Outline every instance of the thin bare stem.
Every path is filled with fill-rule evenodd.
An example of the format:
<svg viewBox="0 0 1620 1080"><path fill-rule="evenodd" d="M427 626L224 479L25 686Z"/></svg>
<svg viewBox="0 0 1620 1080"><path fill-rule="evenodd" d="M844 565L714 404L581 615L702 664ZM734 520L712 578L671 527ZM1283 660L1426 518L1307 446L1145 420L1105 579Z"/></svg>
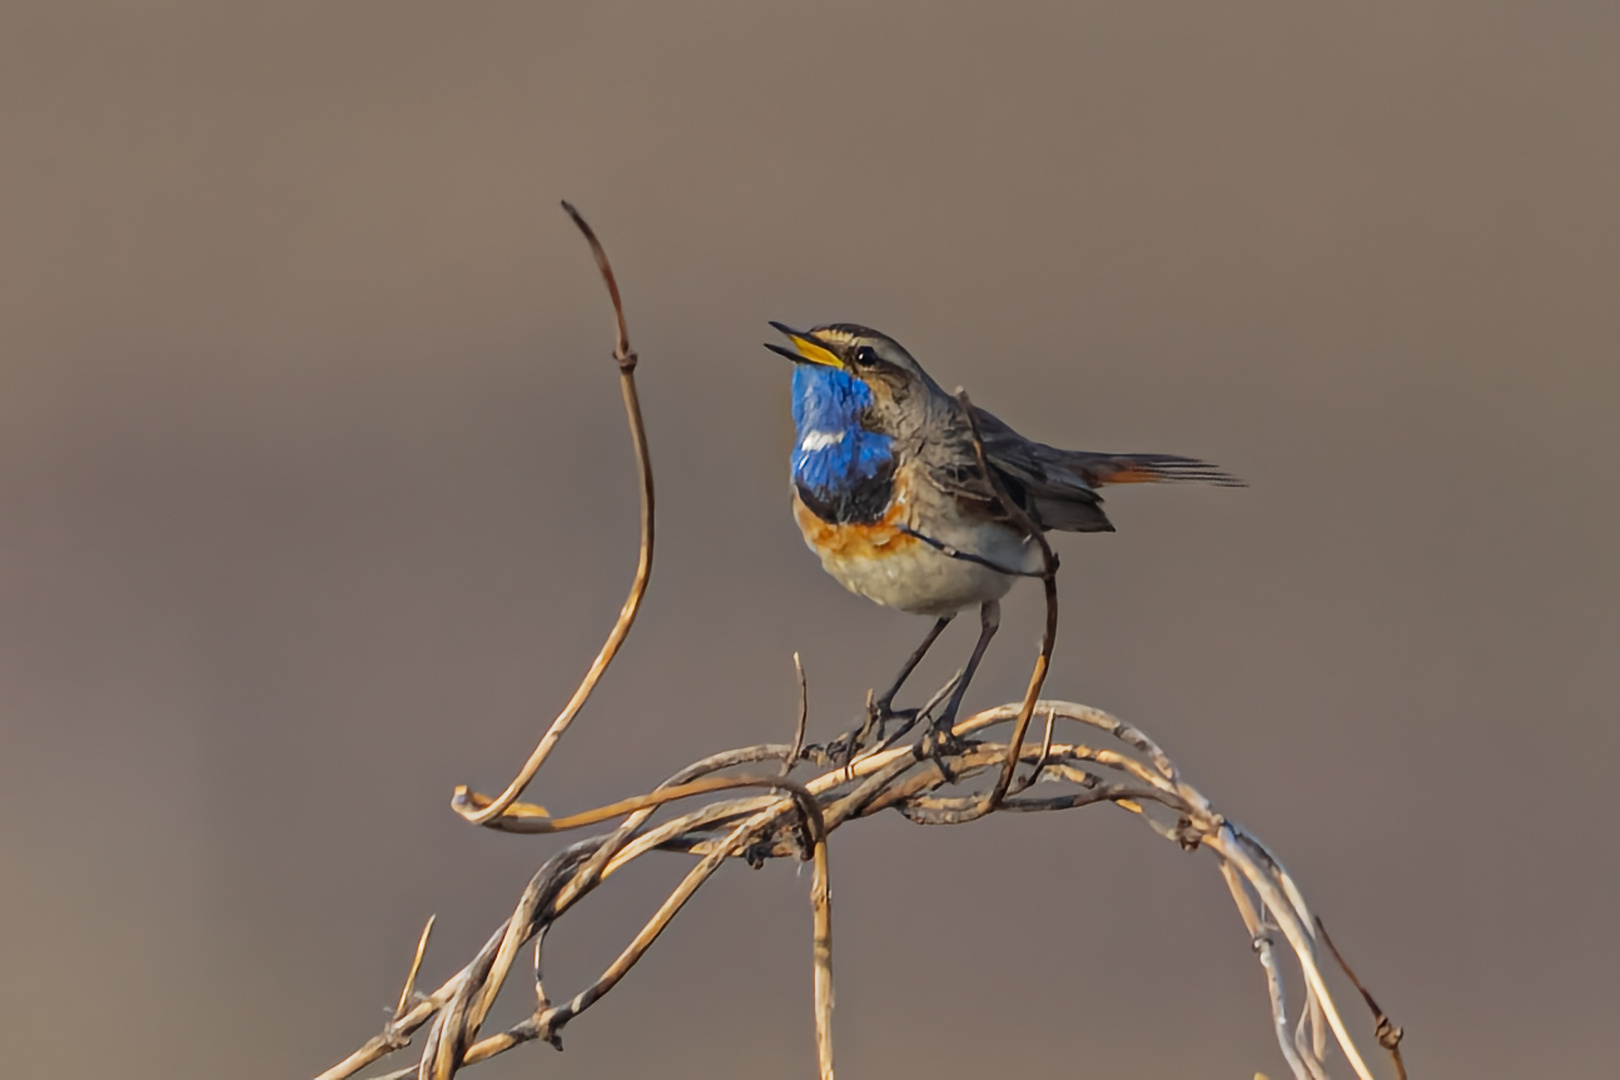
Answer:
<svg viewBox="0 0 1620 1080"><path fill-rule="evenodd" d="M1317 995L1342 1051L1361 1080L1375 1080L1350 1036L1328 990L1315 956L1314 943L1277 880L1263 869L1254 855L1264 850L1258 844L1228 824L1215 833L1201 838L1202 842L1238 868L1273 915L1299 961L1302 975ZM1264 861L1270 862L1269 856L1263 856Z"/></svg>
<svg viewBox="0 0 1620 1080"><path fill-rule="evenodd" d="M776 820L785 809L797 808L812 840L814 929L818 1047L823 1077L832 1078L831 1009L831 915L825 823L815 798L799 784L782 778L719 777L654 793L660 802L723 788L766 787L786 791L787 799L773 803L733 828L726 842L708 855L683 881L620 956L594 984L559 1006L542 1006L532 1020L500 1035L476 1042L477 1031L509 969L515 943L520 944L527 935L540 933L550 923L534 923L548 894L538 876L507 923L499 946L487 962L479 964L448 1004L423 1055L422 1075L449 1077L460 1066L482 1060L536 1037L555 1041L563 1025L606 994L632 968L699 886L726 860ZM571 903L560 891L549 894L553 918ZM576 901L584 892L574 891Z"/></svg>
<svg viewBox="0 0 1620 1080"><path fill-rule="evenodd" d="M393 1018L393 1023L397 1024L404 1015L415 991L415 984L436 919L436 915L430 915L419 937L419 941L402 990Z"/></svg>
<svg viewBox="0 0 1620 1080"><path fill-rule="evenodd" d="M640 538L637 566L629 594L610 633L581 683L506 789L494 799L471 796L467 785L458 786L451 807L473 824L486 825L497 818L521 796L592 693L630 632L650 580L654 547L654 490L650 458L634 375L639 357L630 347L623 308L616 280L605 252L593 230L566 200L562 205L587 240L611 298L615 314L617 335L614 356L619 366L621 390L636 458L640 485Z"/></svg>
<svg viewBox="0 0 1620 1080"><path fill-rule="evenodd" d="M1274 1031L1281 1051L1296 1080L1313 1080L1313 1075L1288 1035L1288 1015L1281 973L1277 965L1273 943L1252 900L1248 888L1229 862L1223 859L1219 865L1266 976L1268 995L1271 1002Z"/></svg>
<svg viewBox="0 0 1620 1080"><path fill-rule="evenodd" d="M1314 923L1321 939L1327 946L1341 968L1363 998L1365 1003L1375 1017L1375 1036L1380 1045L1390 1054L1399 1080L1406 1080L1406 1072L1400 1049L1400 1043L1404 1033L1402 1028L1394 1024L1360 980L1334 944L1319 916Z"/></svg>
<svg viewBox="0 0 1620 1080"><path fill-rule="evenodd" d="M1043 563L1042 578L1045 595L1045 621L1040 651L1033 669L1011 738L1005 764L994 785L983 801L981 814L993 811L1010 789L1024 737L1049 668L1058 628L1058 602L1056 586L1057 559L1042 530L1009 495L986 459L983 443L971 402L965 390L959 390L957 397L968 424L978 467L1007 516L1039 546Z"/></svg>
<svg viewBox="0 0 1620 1080"><path fill-rule="evenodd" d="M539 927L534 937L533 960L533 977L537 1011L542 1011L550 1006L551 1002L544 988L543 965L543 949L545 938L552 924L546 924Z"/></svg>
<svg viewBox="0 0 1620 1080"><path fill-rule="evenodd" d="M799 652L795 651L792 656L797 680L799 708L793 741L790 750L783 760L781 775L787 776L799 759L803 749L808 717L808 689L806 675Z"/></svg>
<svg viewBox="0 0 1620 1080"><path fill-rule="evenodd" d="M1048 761L1051 750L1056 717L1054 710L1048 709L1040 753L1027 776L1021 783L1017 783L1009 792L1009 796L1019 794L1028 789L1037 783Z"/></svg>

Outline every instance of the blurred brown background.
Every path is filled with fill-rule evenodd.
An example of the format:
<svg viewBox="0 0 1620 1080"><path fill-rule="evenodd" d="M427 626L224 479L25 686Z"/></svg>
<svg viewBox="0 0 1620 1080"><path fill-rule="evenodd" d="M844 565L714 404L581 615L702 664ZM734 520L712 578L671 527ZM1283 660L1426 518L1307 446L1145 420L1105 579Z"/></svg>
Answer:
<svg viewBox="0 0 1620 1080"><path fill-rule="evenodd" d="M794 648L811 672L814 737L841 729L927 626L843 594L803 548L786 510L787 365L760 349L768 320L869 322L1030 435L1077 447L1203 454L1249 479L1248 491L1127 489L1110 500L1119 535L1062 539L1064 622L1051 693L1113 709L1155 733L1220 806L1276 846L1407 1035L1414 1078L1593 1076L1612 1068L1620 935L1615 793L1620 304L1620 9L1612 3L548 4L351 2L273 5L8 3L0 13L0 1020L10 1076L303 1077L329 1065L380 1027L425 916L441 916L424 978L437 981L480 942L554 843L478 833L445 807L453 783L499 786L573 686L617 609L634 560L634 491L600 282L556 199L576 200L617 260L641 368L662 511L659 565L638 632L536 795L561 810L632 793L703 753L790 732ZM850 1076L1279 1076L1259 969L1213 865L1102 809L925 831L891 816L840 833L835 849L840 1064ZM528 1047L478 1076L812 1076L807 882L786 865L723 872L621 989L568 1032L568 1053ZM577 985L618 949L681 864L676 858L613 885L558 928L554 992ZM973 702L1017 696L1038 634L1037 589L1020 588ZM969 648L961 626L927 674L939 679Z"/></svg>

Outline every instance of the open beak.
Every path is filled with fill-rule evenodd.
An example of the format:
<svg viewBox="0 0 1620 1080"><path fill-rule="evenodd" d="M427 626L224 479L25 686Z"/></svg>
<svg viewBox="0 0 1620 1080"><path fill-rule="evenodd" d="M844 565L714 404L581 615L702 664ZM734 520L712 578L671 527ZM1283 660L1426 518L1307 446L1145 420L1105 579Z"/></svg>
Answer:
<svg viewBox="0 0 1620 1080"><path fill-rule="evenodd" d="M765 343L766 348L795 362L808 362L841 370L845 369L845 364L836 354L820 343L809 333L795 330L781 323L773 321L769 324L790 340L797 352L772 343Z"/></svg>

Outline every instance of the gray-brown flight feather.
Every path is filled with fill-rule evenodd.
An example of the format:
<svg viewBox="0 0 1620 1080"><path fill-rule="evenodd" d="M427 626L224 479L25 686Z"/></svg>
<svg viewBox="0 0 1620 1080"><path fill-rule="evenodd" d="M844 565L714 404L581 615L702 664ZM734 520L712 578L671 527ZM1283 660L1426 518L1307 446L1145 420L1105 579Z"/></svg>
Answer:
<svg viewBox="0 0 1620 1080"><path fill-rule="evenodd" d="M1163 454L1110 454L1064 450L1025 438L991 413L974 406L974 419L980 433L987 462L999 473L1010 494L1046 529L1081 532L1114 530L1102 508L1098 487L1113 483L1197 482L1225 486L1243 486L1242 481L1209 463L1195 459Z"/></svg>

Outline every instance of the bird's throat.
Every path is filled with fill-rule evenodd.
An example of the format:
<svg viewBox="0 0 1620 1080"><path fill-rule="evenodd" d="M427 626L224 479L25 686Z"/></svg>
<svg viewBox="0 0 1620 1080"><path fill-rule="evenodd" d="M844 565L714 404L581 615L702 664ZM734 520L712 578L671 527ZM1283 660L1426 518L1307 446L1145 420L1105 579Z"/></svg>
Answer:
<svg viewBox="0 0 1620 1080"><path fill-rule="evenodd" d="M822 520L832 523L871 523L881 519L892 495L895 463L892 438L864 428L863 419L874 398L864 382L850 374L828 367L800 365L795 368L793 383L793 415L797 432L792 462L792 478L804 504Z"/></svg>

